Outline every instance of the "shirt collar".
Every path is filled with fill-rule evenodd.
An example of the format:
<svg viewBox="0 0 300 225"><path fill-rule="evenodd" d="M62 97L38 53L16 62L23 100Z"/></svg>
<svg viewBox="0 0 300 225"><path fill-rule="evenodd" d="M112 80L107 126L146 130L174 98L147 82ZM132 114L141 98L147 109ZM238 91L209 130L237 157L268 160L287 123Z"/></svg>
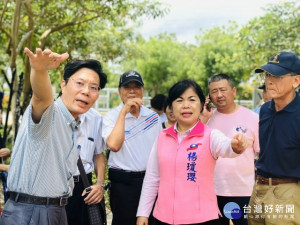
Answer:
<svg viewBox="0 0 300 225"><path fill-rule="evenodd" d="M180 133L178 129L178 124L176 121L174 128L174 132L178 134L179 133ZM181 135L186 135L190 133L192 130L197 124L197 122L194 126L189 129L184 133Z"/></svg>
<svg viewBox="0 0 300 225"><path fill-rule="evenodd" d="M79 119L81 122L81 124L83 124L87 118L87 114L86 116L87 111L86 113L79 115Z"/></svg>
<svg viewBox="0 0 300 225"><path fill-rule="evenodd" d="M299 93L297 92L296 91L296 95L294 99L286 106L281 110L279 111L295 112L297 110L298 110L299 103L300 99ZM275 103L273 99L272 99L270 103L270 104L269 108L274 111L276 111L275 107Z"/></svg>
<svg viewBox="0 0 300 225"><path fill-rule="evenodd" d="M200 119L194 126L187 131L185 132L188 132L188 136L195 136L195 135L199 136L203 136L204 134L204 124L203 124ZM163 132L168 134L176 138L177 138L178 129L177 128L177 123L174 124L174 125L170 127L163 130Z"/></svg>
<svg viewBox="0 0 300 225"><path fill-rule="evenodd" d="M80 123L81 122L76 121L74 117L72 116L70 112L65 105L62 100L60 96L55 102L55 103L58 107L66 121L69 126L70 124L73 128L77 128Z"/></svg>

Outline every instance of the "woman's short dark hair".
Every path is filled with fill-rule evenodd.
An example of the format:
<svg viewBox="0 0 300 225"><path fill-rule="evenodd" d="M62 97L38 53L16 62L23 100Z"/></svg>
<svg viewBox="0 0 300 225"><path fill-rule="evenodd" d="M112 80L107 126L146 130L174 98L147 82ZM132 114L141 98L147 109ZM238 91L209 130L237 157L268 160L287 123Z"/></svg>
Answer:
<svg viewBox="0 0 300 225"><path fill-rule="evenodd" d="M66 83L67 83L70 77L79 70L83 68L87 68L92 70L96 72L99 76L100 82L100 87L102 90L105 86L107 82L107 75L103 72L101 63L99 61L92 59L84 60L80 60L76 59L78 60L73 60L67 63L64 69L64 73L63 77Z"/></svg>
<svg viewBox="0 0 300 225"><path fill-rule="evenodd" d="M159 110L163 110L164 106L164 102L165 102L167 97L163 94L158 94L156 95L151 99L150 104L152 108Z"/></svg>
<svg viewBox="0 0 300 225"><path fill-rule="evenodd" d="M201 88L194 80L188 79L184 79L176 83L170 88L169 93L168 100L168 104L171 109L172 105L172 102L176 100L178 98L189 88L193 88L197 95L198 95L203 108L203 106L205 102L205 97ZM201 110L202 112L202 109Z"/></svg>

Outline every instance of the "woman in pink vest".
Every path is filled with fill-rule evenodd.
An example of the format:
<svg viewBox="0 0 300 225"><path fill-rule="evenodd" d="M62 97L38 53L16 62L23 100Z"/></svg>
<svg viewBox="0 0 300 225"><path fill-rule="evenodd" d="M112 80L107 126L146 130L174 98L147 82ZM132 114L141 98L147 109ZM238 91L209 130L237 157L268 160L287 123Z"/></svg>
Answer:
<svg viewBox="0 0 300 225"><path fill-rule="evenodd" d="M205 97L199 85L192 80L185 79L173 85L169 92L169 105L175 115L177 122L169 128L161 131L156 142L153 146L148 163L146 174L144 181L137 214L137 225L146 225L156 197L158 195L153 214L156 219L156 225L169 224L199 224L212 225L219 224L218 217L218 208L216 196L214 189L213 176L215 164L218 157L236 157L245 150L248 144L246 139L242 134L238 134L230 139L218 130L212 129L202 123L199 119L205 101Z"/></svg>

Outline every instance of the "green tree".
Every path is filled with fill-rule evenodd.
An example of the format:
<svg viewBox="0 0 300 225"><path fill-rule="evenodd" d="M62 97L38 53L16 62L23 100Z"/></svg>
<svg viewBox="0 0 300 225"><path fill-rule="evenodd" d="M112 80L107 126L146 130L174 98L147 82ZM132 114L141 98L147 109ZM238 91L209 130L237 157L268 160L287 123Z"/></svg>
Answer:
<svg viewBox="0 0 300 225"><path fill-rule="evenodd" d="M237 23L232 22L229 27L215 27L211 29L204 32L201 36L200 34L197 38L199 45L192 50L193 60L191 68L189 72L191 74L193 74L193 78L199 83L206 93L208 92L207 87L208 81L211 76L221 73L225 73L232 77L234 84L237 85L245 78L245 71L241 68L236 65L237 55L238 48L236 44L235 35L238 29Z"/></svg>
<svg viewBox="0 0 300 225"><path fill-rule="evenodd" d="M278 4L272 4L265 8L266 14L252 20L239 31L236 38L239 44L239 48L243 51L239 51L239 64L244 66L249 72L253 71L257 67L266 62L270 56L280 51L291 51L300 56L300 9L299 0L286 2Z"/></svg>
<svg viewBox="0 0 300 225"><path fill-rule="evenodd" d="M24 82L21 105L25 108L29 102L31 90L29 78L29 72L30 68L28 59L24 54L23 50L25 46L34 49L37 47L43 48L50 48L57 52L68 52L71 57L90 57L97 58L105 62L112 60L123 54L126 48L127 43L133 35L133 26L137 20L143 16L157 17L163 15L165 11L159 1L145 0L87 0L83 1L79 0L39 0L31 1L17 0L13 1L9 0L2 0L0 4L1 11L0 16L0 69L9 68L13 71L24 71ZM16 107L16 95L18 87L18 75L12 82L13 101L12 99L12 110L14 116ZM60 80L60 74L53 74L52 79L56 80ZM9 77L5 75L7 81Z"/></svg>
<svg viewBox="0 0 300 225"><path fill-rule="evenodd" d="M292 51L299 55L300 51L300 15L299 0L295 1L269 5L266 9L263 16L252 19L246 25L239 27L236 22L232 21L229 26L215 27L211 29L202 31L196 38L197 44L193 45L183 44L178 42L175 35L163 34L157 35L147 40L140 38L135 41L131 45L126 58L129 62L123 64L122 71L130 69L137 69L142 74L145 79L146 87L152 95L156 93L167 93L169 87L177 81L183 78L191 78L195 80L199 83L206 94L208 80L211 76L220 73L225 73L232 77L234 84L238 89L238 99L251 99L253 86L258 86L261 82L253 72L255 68L266 62L271 55L279 51L285 50Z"/></svg>
<svg viewBox="0 0 300 225"><path fill-rule="evenodd" d="M135 69L142 74L145 83L145 87L149 92L151 96L160 93L167 94L168 90L171 86L174 83L185 76L182 72L181 68L182 64L180 60L184 57L184 55L187 50L186 44L179 43L176 39L174 34L166 35L168 34L160 34L152 37L147 41L140 37L137 42L132 46L131 50L128 55L127 60L124 64L124 71L126 70Z"/></svg>

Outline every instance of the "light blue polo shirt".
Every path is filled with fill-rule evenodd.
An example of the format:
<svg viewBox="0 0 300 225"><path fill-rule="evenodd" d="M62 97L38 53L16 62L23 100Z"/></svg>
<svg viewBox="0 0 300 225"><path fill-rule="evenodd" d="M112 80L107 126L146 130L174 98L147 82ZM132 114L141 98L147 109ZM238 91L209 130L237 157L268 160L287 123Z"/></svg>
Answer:
<svg viewBox="0 0 300 225"><path fill-rule="evenodd" d="M8 190L36 196L49 197L58 197L67 194L71 194L73 189L74 184L72 176L77 168L77 162L79 151L74 143L77 134L76 123L74 117L70 113L60 98L58 98L45 111L39 123L34 123L32 119L32 106L30 103L23 116L22 121L13 150L11 162L8 174Z"/></svg>

